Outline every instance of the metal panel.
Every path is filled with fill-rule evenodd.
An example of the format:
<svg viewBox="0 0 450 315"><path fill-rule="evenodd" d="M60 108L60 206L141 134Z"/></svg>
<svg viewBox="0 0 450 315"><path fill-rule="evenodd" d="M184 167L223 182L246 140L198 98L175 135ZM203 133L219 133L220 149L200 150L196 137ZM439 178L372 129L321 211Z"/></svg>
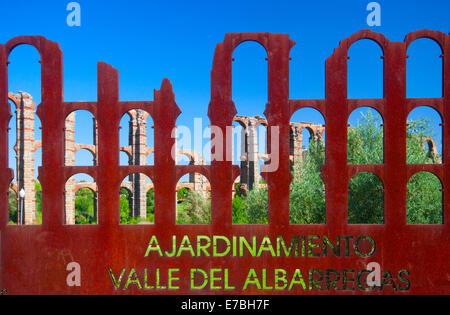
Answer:
<svg viewBox="0 0 450 315"><path fill-rule="evenodd" d="M266 267L269 275L276 268L281 268L292 274L299 267L307 275L308 269L354 269L353 279L370 262L378 262L384 270L390 270L395 278L400 270L408 269L410 286L405 292L398 289L406 283L397 283L397 293L450 293L450 235L449 231L450 201L450 155L446 153L450 143L450 63L446 59L450 54L450 37L442 33L426 30L410 33L403 42L391 42L381 34L364 29L343 40L326 61L326 100L289 100L289 54L294 43L286 34L256 33L240 33L226 34L224 41L216 46L211 75L211 100L208 113L212 125L218 126L225 136L236 114L231 91L231 63L234 49L243 41L256 41L264 47L268 56L269 98L265 112L269 128L269 152L272 125L280 128L279 167L275 172L262 174L268 183L269 203L269 225L232 225L232 184L240 170L229 161L213 161L210 166L202 166L202 173L207 175L212 187L212 221L211 225L175 225L175 185L182 174L197 170L199 166L178 166L170 156L174 140L171 135L180 112L170 81L164 78L160 90L154 90L154 101L137 104L119 101L119 75L117 70L101 61L98 65L98 103L64 103L62 53L57 44L39 36L16 37L0 47L0 98L3 103L0 107L0 210L1 260L0 289L5 288L12 294L48 294L52 293L83 294L147 293L152 294L279 294L326 293L318 289L304 290L300 285L291 290L258 290L254 285L243 291L242 286L251 267L259 273ZM443 51L443 99L434 99L436 108L443 118L443 163L432 168L443 184L444 225L406 225L406 185L410 176L425 166L406 164L406 121L409 110L426 100L406 98L406 49L411 42L420 37L430 38L438 42ZM7 59L13 48L22 44L31 44L39 51L42 61L42 102L37 111L42 123L42 166L38 172L43 189L43 226L8 226L8 188L13 176L8 166L8 124L9 120ZM194 243L197 235L243 236L250 240L254 236L260 241L267 235L274 241L279 234L288 242L295 236L326 236L334 241L337 237L352 236L351 242L361 235L370 235L376 242L376 251L371 257L363 258L355 254L323 257L273 257L269 255L236 257L229 255L222 257L170 257L144 256L152 235L157 235L161 248L171 248L172 236L180 238L187 234ZM289 165L289 122L293 113L303 107L315 107L325 117L327 132L326 159L322 174L326 189L326 225L290 225L289 220L289 189L292 178ZM64 226L64 185L74 168L64 166L64 122L66 113L76 109L91 109L98 124L98 165L82 169L92 175L98 186L99 224L94 226ZM384 164L355 167L347 165L347 122L350 111L365 104L374 104L383 115L385 136ZM361 39L371 39L380 45L384 55L384 100L347 100L347 58L349 46ZM155 166L119 166L119 125L122 114L136 105L150 112L155 125ZM363 170L369 170L381 176L385 189L385 225L351 225L347 223L347 188L350 177ZM119 187L123 177L137 170L142 171L152 178L155 189L155 225L119 225ZM155 279L154 268L161 268L161 283L167 283L167 268L179 268L179 289L139 289L133 284L128 290L115 290L108 272L109 267L118 275L123 268L134 268L142 278L144 268L148 268L149 278ZM190 288L190 268L228 268L234 289L216 290L209 288L194 290ZM82 287L67 287L67 264L73 261L81 265ZM383 290L363 291L355 284L356 278L353 282L354 290L329 290L333 293L393 293L393 285L387 285ZM227 152L228 143L224 141L223 152Z"/></svg>

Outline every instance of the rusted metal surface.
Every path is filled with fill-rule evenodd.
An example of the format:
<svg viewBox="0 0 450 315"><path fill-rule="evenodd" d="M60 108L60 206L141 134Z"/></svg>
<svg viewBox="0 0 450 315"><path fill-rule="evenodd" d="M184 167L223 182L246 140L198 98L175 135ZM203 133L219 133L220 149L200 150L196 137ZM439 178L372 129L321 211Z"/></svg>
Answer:
<svg viewBox="0 0 450 315"><path fill-rule="evenodd" d="M212 294L254 294L262 292L253 287L243 291L241 285L231 290L192 290L188 288L190 268L230 268L232 282L243 283L250 268L265 269L283 268L290 272L296 269L363 269L372 260L394 273L408 268L411 288L400 293L449 293L450 273L450 155L446 153L450 143L450 63L450 36L440 32L426 30L410 33L403 42L391 42L381 34L365 30L344 39L326 61L326 98L322 100L289 100L289 54L294 43L287 34L245 33L227 34L224 41L216 46L211 77L211 100L208 113L212 125L219 126L226 135L226 126L231 126L236 113L231 90L231 63L234 49L244 41L257 41L266 49L268 57L268 101L265 114L269 126L280 126L279 167L275 172L263 174L268 184L269 202L269 225L232 225L232 185L240 170L229 161L213 161L210 166L178 166L170 156L174 140L171 134L180 113L170 82L164 78L160 90L155 90L153 102L119 102L119 75L117 70L101 61L98 65L98 102L65 103L63 97L63 70L62 53L58 44L38 36L16 37L0 47L0 167L0 216L1 264L0 289L7 288L10 294L87 293ZM8 84L7 61L11 51L20 44L30 44L40 52L42 67L42 102L38 107L37 113L42 123L42 166L38 171L43 190L43 224L39 226L8 226L8 188L14 174L8 167L8 125L11 114L8 102ZM246 236L249 240L254 236L261 240L266 235L274 239L280 234L288 241L295 235L325 235L334 240L338 236L354 236L369 235L376 240L376 253L366 260L353 254L348 257L191 257L187 255L177 258L144 256L151 235L156 235L162 248L171 248L172 236L182 237L187 234L194 240L197 235ZM289 194L292 177L289 165L289 121L294 112L304 106L320 110L326 121L326 161L322 173L326 189L326 225L290 225L289 220ZM421 37L431 38L439 44L443 52L443 97L434 99L406 99L406 52L410 43ZM372 39L382 48L384 57L384 99L368 100L347 100L347 57L350 46L359 39ZM443 160L441 165L406 165L406 120L409 112L418 105L427 105L436 109L443 118ZM384 122L384 165L347 165L347 120L352 110L363 106L372 106L380 112ZM155 166L119 166L119 125L122 115L131 109L144 109L152 116L154 123ZM385 225L351 225L347 223L347 190L350 177L361 171L374 172L384 183ZM436 175L443 183L443 203L444 225L406 225L406 186L409 178L418 171L428 171ZM80 109L90 110L98 122L98 165L85 167L64 166L64 121L69 112ZM175 225L175 188L180 177L193 171L201 173L210 181L212 190L212 221L211 225ZM119 186L125 176L135 172L143 173L151 179L155 188L155 225L119 225ZM99 224L90 226L64 226L64 187L66 180L76 173L85 173L93 177L98 186L98 208ZM180 268L180 290L115 290L106 268L111 268L116 274L123 268ZM73 261L79 262L82 269L82 287L68 287L66 265ZM317 290L263 291L267 294L325 293ZM331 293L366 293L362 291L335 291ZM392 293L392 286L380 293Z"/></svg>

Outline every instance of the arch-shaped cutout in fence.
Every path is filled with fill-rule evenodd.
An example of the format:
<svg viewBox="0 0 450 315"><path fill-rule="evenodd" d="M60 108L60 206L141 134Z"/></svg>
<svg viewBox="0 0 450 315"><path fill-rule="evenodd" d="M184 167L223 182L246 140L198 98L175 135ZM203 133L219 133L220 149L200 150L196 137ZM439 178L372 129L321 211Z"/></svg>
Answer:
<svg viewBox="0 0 450 315"><path fill-rule="evenodd" d="M268 98L268 73L267 54L264 48L259 43L252 41L246 41L235 48L233 53L232 76L232 97L239 115L263 115Z"/></svg>
<svg viewBox="0 0 450 315"><path fill-rule="evenodd" d="M290 224L324 224L326 220L325 201L325 186L321 176L321 170L322 166L325 162L325 144L323 136L325 129L325 120L322 114L318 110L308 107L303 107L295 112L292 116L290 122L290 156L291 170L293 177L290 188Z"/></svg>
<svg viewBox="0 0 450 315"><path fill-rule="evenodd" d="M14 171L14 181L19 191L24 192L24 198L20 196L16 198L16 207L19 211L21 218L15 223L29 225L42 223L42 212L39 212L40 206L40 200L36 199L36 187L40 187L37 180L38 172L37 174L38 166L41 162L41 156L37 156L41 151L35 152L41 145L40 120L36 114L37 106L41 100L41 67L40 63L41 57L38 50L31 45L25 44L21 45L15 45L11 50L8 56L8 84L7 86L9 91L18 91L18 94L8 93L8 97L11 105L11 113L13 116L10 121L9 140L14 149L9 155L9 165Z"/></svg>
<svg viewBox="0 0 450 315"><path fill-rule="evenodd" d="M384 224L384 186L380 178L374 174L369 172L357 173L349 182L348 189L348 224Z"/></svg>
<svg viewBox="0 0 450 315"><path fill-rule="evenodd" d="M348 62L348 99L373 98L383 98L383 59L381 58L383 55L383 51L377 43L369 39L362 39L352 44L348 52L349 59Z"/></svg>
<svg viewBox="0 0 450 315"><path fill-rule="evenodd" d="M126 176L121 183L119 196L120 200L120 224L153 224L155 215L154 192L154 185L151 179L143 173L133 173Z"/></svg>
<svg viewBox="0 0 450 315"><path fill-rule="evenodd" d="M196 172L193 172L181 177L177 185L176 194L177 205L176 206L176 224L211 224L211 189L209 181L204 175Z"/></svg>
<svg viewBox="0 0 450 315"><path fill-rule="evenodd" d="M38 50L31 45L23 44L24 45L19 45L14 48L9 55L8 60L8 91L25 91L29 94L32 95L36 104L40 104L41 100L41 57Z"/></svg>
<svg viewBox="0 0 450 315"><path fill-rule="evenodd" d="M119 160L121 165L154 165L154 158L153 154L154 150L154 129L152 116L144 110L140 109L132 109L125 113L120 120L119 134L120 152L126 152L130 158L127 160L124 155L121 155Z"/></svg>
<svg viewBox="0 0 450 315"><path fill-rule="evenodd" d="M443 224L443 201L442 184L439 178L434 174L427 172L420 172L413 175L409 180L407 186L407 207L406 220L407 224Z"/></svg>
<svg viewBox="0 0 450 315"><path fill-rule="evenodd" d="M65 211L65 225L92 225L98 224L98 215L97 192L97 185L93 178L86 174L75 174L66 181L64 193Z"/></svg>
<svg viewBox="0 0 450 315"><path fill-rule="evenodd" d="M313 162L308 160L304 162L299 172L294 172L293 182L291 183L290 204L290 224L326 224L326 205L325 186L323 181L320 176L320 167Z"/></svg>
<svg viewBox="0 0 450 315"><path fill-rule="evenodd" d="M407 119L406 158L408 164L442 164L443 140L442 117L435 109L427 106L421 106L413 109L409 114Z"/></svg>
<svg viewBox="0 0 450 315"><path fill-rule="evenodd" d="M382 164L384 160L384 134L383 119L377 110L367 107L360 107L351 113L348 120L349 123L347 139L347 154L348 164Z"/></svg>
<svg viewBox="0 0 450 315"><path fill-rule="evenodd" d="M412 98L440 98L443 94L443 70L442 58L443 52L438 43L431 39L425 38L419 38L408 45L407 55L408 53L407 66L407 97Z"/></svg>

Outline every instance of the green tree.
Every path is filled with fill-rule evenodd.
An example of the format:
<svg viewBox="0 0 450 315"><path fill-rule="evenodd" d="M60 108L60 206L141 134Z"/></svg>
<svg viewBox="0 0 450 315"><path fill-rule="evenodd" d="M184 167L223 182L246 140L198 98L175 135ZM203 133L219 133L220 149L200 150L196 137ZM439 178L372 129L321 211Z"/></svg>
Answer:
<svg viewBox="0 0 450 315"><path fill-rule="evenodd" d="M150 222L154 222L155 208L155 202L154 198L155 194L154 193L154 189L150 189L147 193L146 198L147 196L146 201L147 208L146 206L147 221Z"/></svg>
<svg viewBox="0 0 450 315"><path fill-rule="evenodd" d="M421 172L412 176L407 186L407 224L443 224L442 199L442 186L440 180L433 174L425 172Z"/></svg>
<svg viewBox="0 0 450 315"><path fill-rule="evenodd" d="M96 224L96 217L94 212L95 210L94 204L95 200L94 192L88 188L81 188L76 192L75 197L75 224Z"/></svg>
<svg viewBox="0 0 450 315"><path fill-rule="evenodd" d="M185 199L178 208L177 224L211 224L211 202L209 198L206 198L201 194L199 192L187 190Z"/></svg>
<svg viewBox="0 0 450 315"><path fill-rule="evenodd" d="M374 174L367 172L359 173L350 180L348 190L348 223L353 224L384 224L384 206L383 185L381 180Z"/></svg>
<svg viewBox="0 0 450 315"><path fill-rule="evenodd" d="M348 128L348 164L383 164L383 129L381 125L382 122L380 116L375 116L371 111L367 111L367 114L361 113L361 117L357 122L356 126Z"/></svg>
<svg viewBox="0 0 450 315"><path fill-rule="evenodd" d="M189 193L191 191L188 188L184 187L182 188L180 188L177 192L177 200L180 201L184 201L184 200Z"/></svg>
<svg viewBox="0 0 450 315"><path fill-rule="evenodd" d="M36 201L35 200L36 210L36 224L42 224L42 187L40 183L36 180L35 183L35 189L36 193L35 197Z"/></svg>
<svg viewBox="0 0 450 315"><path fill-rule="evenodd" d="M325 157L325 150L323 141L320 137L319 139L310 139L308 154L302 163L294 164L293 176L293 180L291 184L290 203L290 224L321 224L325 223L325 189L324 184L320 176L321 172L321 168L324 163Z"/></svg>
<svg viewBox="0 0 450 315"><path fill-rule="evenodd" d="M246 224L247 222L247 218L246 213L243 208L244 200L242 199L244 198L237 194L233 197L232 204L232 219L234 224Z"/></svg>
<svg viewBox="0 0 450 315"><path fill-rule="evenodd" d="M17 214L18 209L17 198L17 194L10 186L9 191L9 223L12 224L17 224L18 222L18 217L17 219L18 212Z"/></svg>
<svg viewBox="0 0 450 315"><path fill-rule="evenodd" d="M246 218L247 224L268 224L268 193L266 188L255 187L248 192L245 198L242 206L242 210L246 213Z"/></svg>

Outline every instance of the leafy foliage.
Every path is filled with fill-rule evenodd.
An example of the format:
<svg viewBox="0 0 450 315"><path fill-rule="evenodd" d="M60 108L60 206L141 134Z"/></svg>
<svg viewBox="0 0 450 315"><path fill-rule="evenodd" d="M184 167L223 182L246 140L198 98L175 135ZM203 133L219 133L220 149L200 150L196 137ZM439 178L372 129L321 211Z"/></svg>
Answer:
<svg viewBox="0 0 450 315"><path fill-rule="evenodd" d="M94 206L95 200L94 192L88 188L81 188L76 192L75 199L75 224L96 224L96 218Z"/></svg>
<svg viewBox="0 0 450 315"><path fill-rule="evenodd" d="M247 217L246 213L243 208L244 201L242 197L238 194L237 194L233 197L232 204L232 220L234 224L246 224L247 222Z"/></svg>
<svg viewBox="0 0 450 315"><path fill-rule="evenodd" d="M184 188L179 189L177 193L177 200L184 200L189 193L191 191L187 188L183 187Z"/></svg>
<svg viewBox="0 0 450 315"><path fill-rule="evenodd" d="M131 212L129 203L131 199L131 193L125 188L120 188L120 224L130 224L149 223L154 222L154 215L155 211L154 206L154 191L155 190L151 189L147 192L146 215L147 216L145 220L139 217L134 217Z"/></svg>
<svg viewBox="0 0 450 315"><path fill-rule="evenodd" d="M361 113L361 117L357 122L356 127L348 127L348 164L383 164L383 129L381 125L382 122L380 116L375 116L371 111L367 111L367 114Z"/></svg>
<svg viewBox="0 0 450 315"><path fill-rule="evenodd" d="M178 208L177 224L211 224L211 204L210 200L203 197L199 192L187 190L185 199Z"/></svg>
<svg viewBox="0 0 450 315"><path fill-rule="evenodd" d="M412 176L407 186L407 224L443 224L442 205L442 186L440 180L433 174L425 172L421 172Z"/></svg>
<svg viewBox="0 0 450 315"><path fill-rule="evenodd" d="M384 206L383 185L380 179L375 174L364 172L356 175L350 180L348 192L348 222L351 224L380 224L384 223Z"/></svg>
<svg viewBox="0 0 450 315"><path fill-rule="evenodd" d="M9 223L12 224L17 224L18 220L18 212L17 195L15 191L10 187L9 190Z"/></svg>
<svg viewBox="0 0 450 315"><path fill-rule="evenodd" d="M247 224L268 224L268 193L266 188L255 187L248 192L246 197L244 200L242 208L245 213L247 214L246 219Z"/></svg>
<svg viewBox="0 0 450 315"><path fill-rule="evenodd" d="M42 224L42 187L40 183L36 180L35 183L35 189L36 193L35 197L36 201L35 200L36 208L36 224Z"/></svg>
<svg viewBox="0 0 450 315"><path fill-rule="evenodd" d="M150 189L147 193L146 198L147 198L146 203L146 209L147 221L150 222L154 222L155 206L155 198L154 189Z"/></svg>
<svg viewBox="0 0 450 315"><path fill-rule="evenodd" d="M325 189L324 184L320 176L321 172L321 167L324 163L325 159L325 151L324 144L322 139L315 140L311 138L309 145L309 149L308 154L302 163L294 164L294 178L291 184L290 203L290 223L295 224L321 224L325 223Z"/></svg>

